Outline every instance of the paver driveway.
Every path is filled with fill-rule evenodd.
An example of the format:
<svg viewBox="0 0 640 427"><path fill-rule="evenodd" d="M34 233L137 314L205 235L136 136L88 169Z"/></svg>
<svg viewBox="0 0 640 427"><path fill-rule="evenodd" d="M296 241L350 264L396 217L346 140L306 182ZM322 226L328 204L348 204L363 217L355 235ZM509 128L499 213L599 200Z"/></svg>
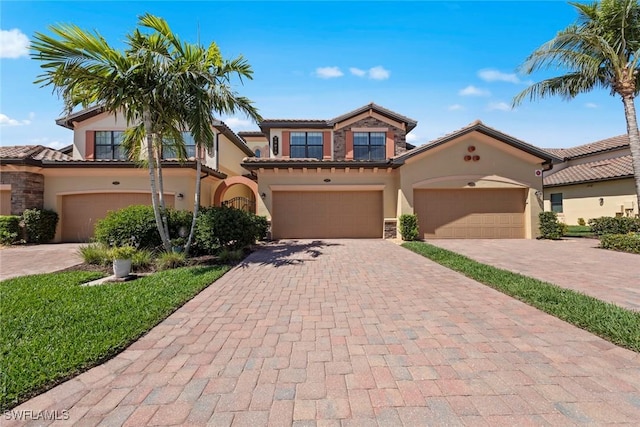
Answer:
<svg viewBox="0 0 640 427"><path fill-rule="evenodd" d="M69 411L70 419L57 424L100 425L226 425L249 426L278 425L384 425L564 425L576 423L636 423L640 418L640 355L620 348L429 261L389 242L378 240L337 240L322 242L301 241L273 244L252 254L245 263L228 273L116 358L24 404L16 409Z"/></svg>
<svg viewBox="0 0 640 427"><path fill-rule="evenodd" d="M11 247L0 250L0 280L31 274L47 273L56 271L82 263L82 260L78 253L78 248L83 244L73 243L67 243L63 244L49 244Z"/></svg>
<svg viewBox="0 0 640 427"><path fill-rule="evenodd" d="M562 287L579 291L605 301L611 302L620 306L640 311L640 255L611 251L598 248L599 241L595 239L575 238L558 241L513 239L509 240L491 239L473 240L445 239L428 241L432 244L467 256L477 261L553 283Z"/></svg>

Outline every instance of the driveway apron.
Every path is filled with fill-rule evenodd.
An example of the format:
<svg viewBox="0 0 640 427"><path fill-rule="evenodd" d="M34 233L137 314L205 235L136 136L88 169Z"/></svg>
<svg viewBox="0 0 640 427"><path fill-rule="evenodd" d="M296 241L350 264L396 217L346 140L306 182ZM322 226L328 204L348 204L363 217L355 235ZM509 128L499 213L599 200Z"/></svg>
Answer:
<svg viewBox="0 0 640 427"><path fill-rule="evenodd" d="M68 411L68 419L56 421L54 425L171 425L298 426L547 425L635 423L640 419L640 355L618 347L384 240L277 241L276 242L260 249L115 358L19 406L16 410ZM19 423L3 420L3 426Z"/></svg>
<svg viewBox="0 0 640 427"><path fill-rule="evenodd" d="M31 274L48 273L67 268L82 263L82 259L77 251L82 244L73 243L66 243L62 244L48 244L10 247L0 250L0 280L4 280L9 278Z"/></svg>

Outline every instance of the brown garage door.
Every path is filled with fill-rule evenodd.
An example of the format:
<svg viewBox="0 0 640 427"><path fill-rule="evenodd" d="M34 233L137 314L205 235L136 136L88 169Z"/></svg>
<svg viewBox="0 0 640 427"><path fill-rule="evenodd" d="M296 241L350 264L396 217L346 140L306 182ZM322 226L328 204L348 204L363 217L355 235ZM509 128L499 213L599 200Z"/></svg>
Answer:
<svg viewBox="0 0 640 427"><path fill-rule="evenodd" d="M151 205L151 197L150 193L95 193L91 194L65 195L62 199L62 214L61 218L62 234L62 240L66 242L88 242L93 235L95 222L105 217L108 211L121 209L131 205ZM168 206L174 207L174 195L165 195L165 201Z"/></svg>
<svg viewBox="0 0 640 427"><path fill-rule="evenodd" d="M381 238L383 231L383 216L382 191L343 191L337 192L331 191L325 192L279 191L273 193L272 234L274 238Z"/></svg>
<svg viewBox="0 0 640 427"><path fill-rule="evenodd" d="M414 203L415 211L418 216L421 235L425 238L524 238L524 215L526 196L525 189L460 189L448 190L414 190Z"/></svg>

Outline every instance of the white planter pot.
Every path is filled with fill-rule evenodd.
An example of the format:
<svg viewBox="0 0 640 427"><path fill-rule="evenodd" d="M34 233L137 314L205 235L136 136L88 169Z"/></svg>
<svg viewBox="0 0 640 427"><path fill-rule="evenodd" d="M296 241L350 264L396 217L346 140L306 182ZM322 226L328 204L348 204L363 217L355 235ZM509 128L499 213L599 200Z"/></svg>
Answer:
<svg viewBox="0 0 640 427"><path fill-rule="evenodd" d="M115 278L124 278L130 274L131 270L132 261L129 259L115 259L113 262L113 269Z"/></svg>

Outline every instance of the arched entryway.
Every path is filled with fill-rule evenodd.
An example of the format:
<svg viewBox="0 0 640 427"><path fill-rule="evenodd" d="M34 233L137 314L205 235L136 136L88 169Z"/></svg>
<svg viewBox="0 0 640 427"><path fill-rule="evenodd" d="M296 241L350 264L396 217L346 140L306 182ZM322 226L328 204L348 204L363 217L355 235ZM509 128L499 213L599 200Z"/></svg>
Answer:
<svg viewBox="0 0 640 427"><path fill-rule="evenodd" d="M244 210L252 213L256 213L256 202L258 197L258 183L244 176L236 176L225 179L216 189L214 195L214 206L220 206L224 205Z"/></svg>

